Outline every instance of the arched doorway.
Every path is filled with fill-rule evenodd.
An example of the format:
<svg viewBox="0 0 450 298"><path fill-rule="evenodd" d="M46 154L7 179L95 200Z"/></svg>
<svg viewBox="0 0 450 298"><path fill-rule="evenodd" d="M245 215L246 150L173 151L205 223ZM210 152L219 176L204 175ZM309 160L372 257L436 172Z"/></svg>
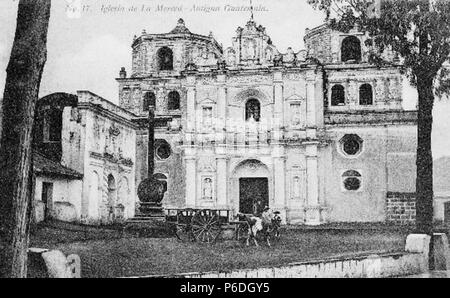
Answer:
<svg viewBox="0 0 450 298"><path fill-rule="evenodd" d="M114 210L116 198L116 182L114 177L111 173L109 176L108 174L108 187L107 192L108 196L107 201L107 213L108 215L107 220L109 223L114 221Z"/></svg>
<svg viewBox="0 0 450 298"><path fill-rule="evenodd" d="M115 219L121 220L125 219L127 209L130 207L130 192L128 179L126 177L122 177L121 181L120 181L117 198L117 201L115 205Z"/></svg>
<svg viewBox="0 0 450 298"><path fill-rule="evenodd" d="M237 165L233 173L233 189L232 194L234 198L234 204L235 210L241 213L252 214L259 215L263 210L265 206L270 206L270 191L269 187L270 183L270 175L269 170L265 164L255 159L250 159L241 162Z"/></svg>

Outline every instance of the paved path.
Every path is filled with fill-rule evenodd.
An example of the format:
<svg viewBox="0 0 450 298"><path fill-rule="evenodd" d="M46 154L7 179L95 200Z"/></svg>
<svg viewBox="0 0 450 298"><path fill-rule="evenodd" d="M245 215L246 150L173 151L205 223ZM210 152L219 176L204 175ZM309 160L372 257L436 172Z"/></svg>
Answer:
<svg viewBox="0 0 450 298"><path fill-rule="evenodd" d="M401 278L450 278L450 270L448 271L433 271L426 273L416 275L412 275L403 277Z"/></svg>

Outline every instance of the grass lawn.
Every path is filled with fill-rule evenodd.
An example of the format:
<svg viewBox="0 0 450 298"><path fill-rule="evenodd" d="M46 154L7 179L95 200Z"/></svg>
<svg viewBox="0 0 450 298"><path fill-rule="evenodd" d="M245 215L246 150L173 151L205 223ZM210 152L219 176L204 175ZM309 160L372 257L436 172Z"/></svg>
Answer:
<svg viewBox="0 0 450 298"><path fill-rule="evenodd" d="M68 241L60 242L54 241L55 237L43 238L39 235L32 238L32 245L46 248L59 249L66 254L77 253L82 259L82 277L115 277L170 274L197 271L206 271L251 268L267 266L277 266L294 262L343 255L375 252L402 251L408 231L364 230L325 230L312 230L288 229L283 232L281 239L270 248L263 243L258 248L254 246L246 247L243 243L235 241L225 241L210 245L199 243L182 243L173 238L119 238L115 236L103 239L81 241L77 237L72 235ZM59 230L60 239L64 238ZM48 235L49 230L42 234ZM48 242L49 238L54 240Z"/></svg>

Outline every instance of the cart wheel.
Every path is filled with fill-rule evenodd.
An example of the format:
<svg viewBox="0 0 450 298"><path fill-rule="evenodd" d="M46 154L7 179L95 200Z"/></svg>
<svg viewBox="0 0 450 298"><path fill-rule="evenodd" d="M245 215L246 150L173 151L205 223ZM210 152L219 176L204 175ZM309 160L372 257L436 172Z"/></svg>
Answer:
<svg viewBox="0 0 450 298"><path fill-rule="evenodd" d="M188 242L192 240L193 238L191 234L191 230L187 227L189 226L181 225L176 225L176 229L175 233L178 240L185 242Z"/></svg>
<svg viewBox="0 0 450 298"><path fill-rule="evenodd" d="M239 240L245 239L243 240L247 239L248 235L248 231L249 227L247 223L241 223L237 226L236 235L236 240L241 241Z"/></svg>
<svg viewBox="0 0 450 298"><path fill-rule="evenodd" d="M219 217L216 213L209 210L201 210L196 212L192 219L192 232L194 237L196 241L207 243L214 243L221 234L221 226L219 222Z"/></svg>

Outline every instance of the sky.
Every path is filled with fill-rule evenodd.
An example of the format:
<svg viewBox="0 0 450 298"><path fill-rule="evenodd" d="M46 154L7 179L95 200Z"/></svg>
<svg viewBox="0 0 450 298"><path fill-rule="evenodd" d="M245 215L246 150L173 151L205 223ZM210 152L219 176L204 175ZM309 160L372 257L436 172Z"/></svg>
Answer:
<svg viewBox="0 0 450 298"><path fill-rule="evenodd" d="M89 90L115 103L118 103L118 86L115 80L121 67L131 68L131 43L134 35L140 35L143 29L148 33L165 33L175 28L178 18L183 18L188 28L194 33L208 35L211 30L217 41L227 47L231 45L231 40L238 26L244 26L251 16L249 11L236 9L242 7L248 7L250 0L53 0L48 35L48 56L41 84L40 95L44 96L54 92L65 92L74 93L78 90ZM303 49L303 37L306 28L312 28L321 24L324 18L323 13L313 9L303 0L253 0L255 22L266 27L267 32L280 52L286 52L287 47L291 47L296 51ZM18 0L0 0L0 94L3 94L4 83L6 76L6 69L13 41L16 22ZM437 100L434 111L433 152L435 158L450 154L450 100ZM405 82L404 87L404 109L415 109L418 93Z"/></svg>

